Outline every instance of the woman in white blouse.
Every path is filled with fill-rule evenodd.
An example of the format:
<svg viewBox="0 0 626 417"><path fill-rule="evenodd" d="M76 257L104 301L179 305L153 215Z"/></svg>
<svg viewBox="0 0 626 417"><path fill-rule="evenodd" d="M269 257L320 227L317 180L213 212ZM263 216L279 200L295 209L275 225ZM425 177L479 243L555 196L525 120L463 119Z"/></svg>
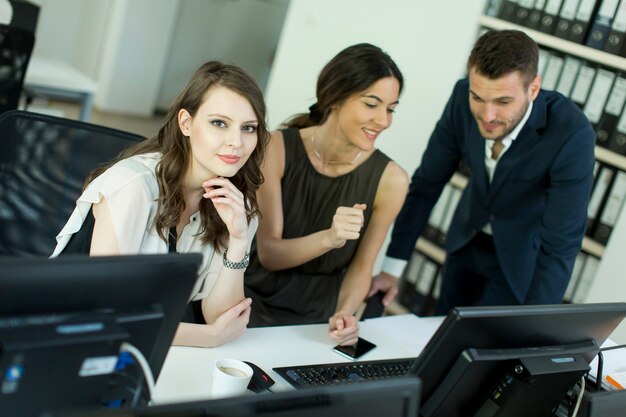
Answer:
<svg viewBox="0 0 626 417"><path fill-rule="evenodd" d="M194 323L180 323L173 344L199 346L216 346L237 338L244 332L249 318L251 301L243 296L243 273L248 262L248 251L257 226L258 205L255 193L262 181L260 169L269 135L265 119L266 111L261 91L251 77L238 67L209 61L200 67L174 102L157 136L141 142L122 153L116 160L92 173L72 215L57 237L57 245L52 256L79 253L94 255L116 255L179 252L202 252L203 260L191 300L196 312Z"/></svg>

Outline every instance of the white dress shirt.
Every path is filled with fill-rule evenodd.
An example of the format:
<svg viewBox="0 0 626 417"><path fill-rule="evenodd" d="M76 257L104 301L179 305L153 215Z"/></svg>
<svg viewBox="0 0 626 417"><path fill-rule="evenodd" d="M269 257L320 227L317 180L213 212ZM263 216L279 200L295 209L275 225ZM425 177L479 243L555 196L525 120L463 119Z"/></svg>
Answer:
<svg viewBox="0 0 626 417"><path fill-rule="evenodd" d="M77 201L76 208L57 237L57 245L51 257L57 257L68 243L72 235L79 231L93 205L105 197L110 212L121 255L168 253L169 245L158 235L155 225L159 191L155 173L156 166L161 156L160 152L133 156L118 162L91 182ZM215 251L210 243L204 244L200 237L201 225L199 212L195 212L177 240L177 253L202 253L203 260L198 273L198 279L192 293L191 301L205 298L210 292L222 267L222 254ZM250 223L248 229L248 241L250 246L258 225L256 216Z"/></svg>

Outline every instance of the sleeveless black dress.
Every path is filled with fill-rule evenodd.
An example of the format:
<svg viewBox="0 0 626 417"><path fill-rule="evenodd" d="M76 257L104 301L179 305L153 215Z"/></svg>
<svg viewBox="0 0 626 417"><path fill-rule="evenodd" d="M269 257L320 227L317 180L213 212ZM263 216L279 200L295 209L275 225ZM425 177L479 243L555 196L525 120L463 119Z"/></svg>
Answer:
<svg viewBox="0 0 626 417"><path fill-rule="evenodd" d="M295 268L273 272L265 269L258 261L256 239L252 243L249 265L245 273L245 294L253 300L249 327L269 325L324 323L334 313L341 284L348 267L357 250L360 240L348 241L344 247L332 250L321 256ZM283 235L285 239L300 237L329 228L336 210L340 206L351 207L359 202L367 204L361 238L367 227L381 175L391 159L377 149L368 159L350 173L337 177L329 177L317 172L308 159L298 128L283 130L285 149L285 171L282 181L282 201L284 221Z"/></svg>

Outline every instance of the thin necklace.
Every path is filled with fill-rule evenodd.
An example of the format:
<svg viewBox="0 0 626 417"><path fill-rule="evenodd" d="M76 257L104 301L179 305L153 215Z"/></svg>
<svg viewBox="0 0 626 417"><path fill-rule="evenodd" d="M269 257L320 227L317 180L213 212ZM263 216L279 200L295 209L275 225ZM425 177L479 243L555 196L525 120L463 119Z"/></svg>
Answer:
<svg viewBox="0 0 626 417"><path fill-rule="evenodd" d="M315 155L323 164L332 165L352 165L360 158L362 154L362 150L360 150L358 154L349 162L332 161L328 161L323 158L317 150L315 146L315 133L317 133L317 129L316 132L311 136L312 149Z"/></svg>

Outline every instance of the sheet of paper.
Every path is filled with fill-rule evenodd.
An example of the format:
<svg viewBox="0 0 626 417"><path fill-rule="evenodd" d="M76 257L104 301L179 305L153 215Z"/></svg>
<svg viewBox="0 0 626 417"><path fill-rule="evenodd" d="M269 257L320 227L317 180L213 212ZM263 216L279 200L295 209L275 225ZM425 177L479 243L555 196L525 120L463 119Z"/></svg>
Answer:
<svg viewBox="0 0 626 417"><path fill-rule="evenodd" d="M421 317L411 314L406 314L402 315L388 316L365 320L366 325L373 328L377 331L386 335L397 343L405 347L417 356L422 350L427 343L438 328L444 317ZM414 328L414 331L409 330Z"/></svg>

